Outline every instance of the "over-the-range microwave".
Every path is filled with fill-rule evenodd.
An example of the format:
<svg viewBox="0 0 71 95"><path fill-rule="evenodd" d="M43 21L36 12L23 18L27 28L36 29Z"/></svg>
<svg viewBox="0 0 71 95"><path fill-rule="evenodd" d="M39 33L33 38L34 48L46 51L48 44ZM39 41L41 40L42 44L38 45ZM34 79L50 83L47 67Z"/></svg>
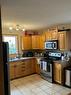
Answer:
<svg viewBox="0 0 71 95"><path fill-rule="evenodd" d="M58 40L48 40L50 41L46 41L45 44L45 49L50 49L54 50L58 49Z"/></svg>

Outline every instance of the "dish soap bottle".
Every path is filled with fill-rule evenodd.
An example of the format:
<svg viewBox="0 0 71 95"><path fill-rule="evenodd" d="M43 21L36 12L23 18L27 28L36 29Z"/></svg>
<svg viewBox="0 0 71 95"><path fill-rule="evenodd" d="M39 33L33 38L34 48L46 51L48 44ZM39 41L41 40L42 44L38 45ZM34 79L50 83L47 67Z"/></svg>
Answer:
<svg viewBox="0 0 71 95"><path fill-rule="evenodd" d="M61 58L61 60L64 60L64 53L62 53Z"/></svg>

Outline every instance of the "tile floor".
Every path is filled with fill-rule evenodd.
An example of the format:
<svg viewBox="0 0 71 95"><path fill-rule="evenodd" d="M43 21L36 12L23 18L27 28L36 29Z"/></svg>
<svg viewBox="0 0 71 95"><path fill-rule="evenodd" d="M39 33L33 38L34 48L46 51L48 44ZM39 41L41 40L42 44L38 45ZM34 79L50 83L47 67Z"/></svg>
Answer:
<svg viewBox="0 0 71 95"><path fill-rule="evenodd" d="M11 86L10 84L11 88L11 95L67 95L70 91L71 93L71 89L67 88L57 84L53 84L41 78L39 75L35 74L33 75L32 75L25 77L14 80L11 81Z"/></svg>

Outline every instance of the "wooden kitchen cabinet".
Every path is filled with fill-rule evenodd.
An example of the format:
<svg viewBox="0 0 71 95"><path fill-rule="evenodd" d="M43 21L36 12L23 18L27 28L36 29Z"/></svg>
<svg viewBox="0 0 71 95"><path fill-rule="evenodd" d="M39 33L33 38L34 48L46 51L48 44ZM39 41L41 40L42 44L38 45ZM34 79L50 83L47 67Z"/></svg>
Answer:
<svg viewBox="0 0 71 95"><path fill-rule="evenodd" d="M36 72L35 63L35 59L29 59L31 60L27 59L29 60L23 60L14 62L10 62L10 79L18 78L21 77L32 74Z"/></svg>
<svg viewBox="0 0 71 95"><path fill-rule="evenodd" d="M45 34L41 34L43 35L40 35L40 43L39 41L40 46L39 49L44 49L45 47L45 43L44 45L45 41Z"/></svg>
<svg viewBox="0 0 71 95"><path fill-rule="evenodd" d="M32 49L39 49L40 47L40 35L33 35L32 38Z"/></svg>
<svg viewBox="0 0 71 95"><path fill-rule="evenodd" d="M26 36L22 36L22 50L25 50L32 49L32 37L28 35Z"/></svg>
<svg viewBox="0 0 71 95"><path fill-rule="evenodd" d="M15 65L14 64L10 64L10 70L9 68L10 72L10 79L14 79L15 77L15 70L14 72Z"/></svg>
<svg viewBox="0 0 71 95"><path fill-rule="evenodd" d="M58 34L57 30L52 30L54 31L49 31L45 32L46 37L46 41L51 40L57 40L58 38Z"/></svg>
<svg viewBox="0 0 71 95"><path fill-rule="evenodd" d="M58 34L57 30L55 30L51 32L51 39L53 40L57 40L58 38Z"/></svg>
<svg viewBox="0 0 71 95"><path fill-rule="evenodd" d="M60 50L65 50L65 45L66 37L66 33L64 32L59 32L58 35L59 47Z"/></svg>
<svg viewBox="0 0 71 95"><path fill-rule="evenodd" d="M46 41L51 40L52 36L50 31L46 31L48 32L45 32L45 39Z"/></svg>
<svg viewBox="0 0 71 95"><path fill-rule="evenodd" d="M34 57L31 61L32 61L31 64L32 62L31 67L31 71L32 75L34 73L36 73L36 62Z"/></svg>
<svg viewBox="0 0 71 95"><path fill-rule="evenodd" d="M62 75L61 72L62 74L61 70L62 72L61 66L62 65L58 63L54 63L54 70L53 68L54 71L53 77L54 75L54 81L61 84L62 80L62 76L61 78Z"/></svg>
<svg viewBox="0 0 71 95"><path fill-rule="evenodd" d="M69 31L66 31L62 32L58 32L58 35L59 47L60 50L70 50L71 48L71 41L70 43L71 39L71 32Z"/></svg>
<svg viewBox="0 0 71 95"><path fill-rule="evenodd" d="M10 62L10 70L9 68L10 72L10 79L12 79L20 77L21 69L21 62L19 61L15 62Z"/></svg>
<svg viewBox="0 0 71 95"><path fill-rule="evenodd" d="M36 73L39 74L40 74L40 65L38 64L36 64Z"/></svg>
<svg viewBox="0 0 71 95"><path fill-rule="evenodd" d="M40 63L36 57L35 63L36 61L36 66L35 64L36 68L36 73L39 74L40 74Z"/></svg>

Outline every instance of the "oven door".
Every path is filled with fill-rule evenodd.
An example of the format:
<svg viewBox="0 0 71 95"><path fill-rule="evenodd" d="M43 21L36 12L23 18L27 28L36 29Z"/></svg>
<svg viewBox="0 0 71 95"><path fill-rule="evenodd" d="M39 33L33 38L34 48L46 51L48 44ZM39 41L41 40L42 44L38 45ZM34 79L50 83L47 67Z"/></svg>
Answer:
<svg viewBox="0 0 71 95"><path fill-rule="evenodd" d="M52 64L51 60L45 61L46 60L41 60L40 63L40 69L43 71L47 72L52 73Z"/></svg>
<svg viewBox="0 0 71 95"><path fill-rule="evenodd" d="M50 82L53 82L53 79L52 74L53 76L52 71L52 62L50 60L46 61L45 60L41 60L40 63L40 74L42 78Z"/></svg>

